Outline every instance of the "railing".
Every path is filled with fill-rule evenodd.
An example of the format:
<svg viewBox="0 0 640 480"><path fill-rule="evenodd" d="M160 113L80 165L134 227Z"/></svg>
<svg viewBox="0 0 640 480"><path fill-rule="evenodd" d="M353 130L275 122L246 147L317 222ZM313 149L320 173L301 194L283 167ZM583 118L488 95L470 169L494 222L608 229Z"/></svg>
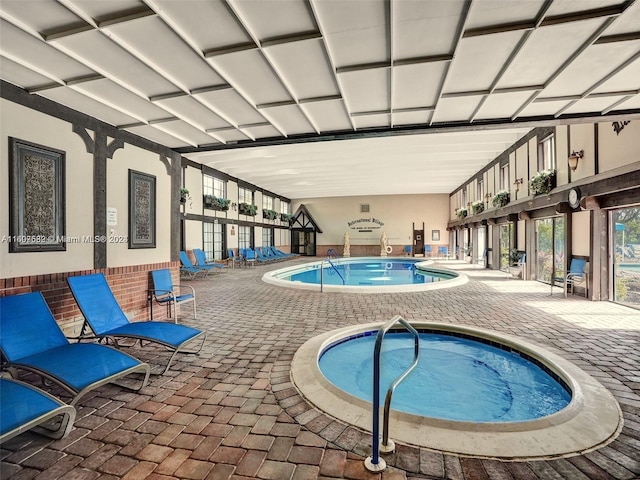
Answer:
<svg viewBox="0 0 640 480"><path fill-rule="evenodd" d="M339 254L338 253L335 249L331 248L330 247L327 251L327 258L336 260L340 258Z"/></svg>
<svg viewBox="0 0 640 480"><path fill-rule="evenodd" d="M345 285L345 279L344 277L333 263L330 258L327 258L322 260L320 267L321 270L320 275L320 281L321 279L320 286L321 287L320 291L323 292L324 278L324 265L325 261L329 263L333 269L338 274L342 281L342 285Z"/></svg>
<svg viewBox="0 0 640 480"><path fill-rule="evenodd" d="M397 315L380 328L377 335L374 350L373 381L373 421L372 444L372 456L368 457L364 462L366 469L372 472L378 472L382 471L386 468L386 464L385 460L380 458L380 453L381 449L385 453L393 452L395 448L393 441L388 439L390 407L393 393L395 389L418 364L419 356L419 335L415 328L401 317ZM382 444L380 445L379 423L380 423L379 411L380 395L380 360L382 343L386 334L395 324L400 324L406 328L414 337L414 359L409 368L392 382L386 393L383 417L383 427Z"/></svg>

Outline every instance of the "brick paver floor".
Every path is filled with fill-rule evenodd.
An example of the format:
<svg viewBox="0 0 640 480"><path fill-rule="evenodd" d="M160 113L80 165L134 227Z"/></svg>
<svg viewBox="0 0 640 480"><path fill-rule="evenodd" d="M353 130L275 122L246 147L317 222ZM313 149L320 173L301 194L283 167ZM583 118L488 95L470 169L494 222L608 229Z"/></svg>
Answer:
<svg viewBox="0 0 640 480"><path fill-rule="evenodd" d="M0 471L1 479L180 479L237 480L253 478L281 480L344 479L571 479L630 479L640 477L640 311L607 302L590 302L576 296L565 299L558 288L551 298L548 285L506 278L504 274L446 261L451 268L466 270L472 281L455 289L403 294L360 294L318 293L275 287L261 282L262 273L279 265L265 265L250 269L237 269L192 282L197 292L199 320L188 319L189 308L180 321L208 331L207 341L200 355L180 355L169 373L157 376L139 393L111 384L89 393L79 402L76 426L67 438L55 441L27 432L2 445ZM331 418L309 405L290 382L290 363L297 348L313 336L338 327L374 321L386 321L398 313L407 319L457 323L482 327L518 336L548 348L583 368L609 388L619 402L624 415L624 428L616 440L601 449L578 456L540 461L513 462L461 457L400 445L395 453L385 457L390 466L380 475L366 472L362 460L370 451L371 436ZM151 346L126 350L155 366L167 360L168 352ZM305 259L294 259L280 264L303 263Z"/></svg>

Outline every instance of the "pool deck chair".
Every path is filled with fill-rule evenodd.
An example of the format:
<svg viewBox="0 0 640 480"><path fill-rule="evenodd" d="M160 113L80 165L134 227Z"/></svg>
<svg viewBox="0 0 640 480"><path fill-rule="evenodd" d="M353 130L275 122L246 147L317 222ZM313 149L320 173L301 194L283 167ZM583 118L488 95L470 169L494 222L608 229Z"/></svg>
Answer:
<svg viewBox="0 0 640 480"><path fill-rule="evenodd" d="M200 266L195 266L191 261L185 251L180 251L180 258L181 264L180 273L193 279L199 276L206 277L211 269L204 268Z"/></svg>
<svg viewBox="0 0 640 480"><path fill-rule="evenodd" d="M153 286L151 290L151 301L155 301L160 304L167 306L167 313L168 317L173 316L175 324L177 322L177 305L191 302L193 307L193 318L197 319L196 308L196 304L195 291L193 287L189 285L174 285L172 279L169 269L162 269L160 270L155 270L151 272L152 282ZM153 317L151 304L151 319ZM188 291L188 293L182 293Z"/></svg>
<svg viewBox="0 0 640 480"><path fill-rule="evenodd" d="M207 270L212 271L224 271L227 267L226 265L214 262L207 262L206 258L206 254L203 250L199 249L194 249L193 251L196 259L197 265L193 265L196 267L209 269Z"/></svg>
<svg viewBox="0 0 640 480"><path fill-rule="evenodd" d="M586 266L586 259L572 258L570 263L569 272L565 275L554 275L551 284L551 294L553 294L553 288L556 283L561 283L563 287L565 299L567 295L570 286L572 295L574 290L574 284L578 284L585 283L585 298L588 298L588 274L585 270Z"/></svg>
<svg viewBox="0 0 640 480"><path fill-rule="evenodd" d="M164 346L173 352L163 373L168 371L177 353L199 353L206 339L206 333L188 326L159 321L152 321L130 322L118 304L103 274L99 273L88 275L68 277L67 281L75 299L87 323L97 338L111 339L117 344L118 338L126 338L157 343ZM197 349L184 350L183 346L199 339L201 343Z"/></svg>
<svg viewBox="0 0 640 480"><path fill-rule="evenodd" d="M438 249L438 256L444 258L449 258L448 249L448 247L446 246L439 246Z"/></svg>
<svg viewBox="0 0 640 480"><path fill-rule="evenodd" d="M33 386L19 381L7 378L0 378L0 444L24 432L32 429L37 432L52 438L57 439L64 437L71 431L76 415L75 407L63 403L48 393Z"/></svg>
<svg viewBox="0 0 640 480"><path fill-rule="evenodd" d="M71 394L72 398L70 404L74 405L85 394L91 390L133 373L142 373L144 377L138 390L147 385L150 372L149 365L141 362L133 357L114 348L96 343L77 343L71 344L62 332L40 292L35 292L3 297L0 297L0 350L6 361L10 372L21 370L29 371L54 382Z"/></svg>

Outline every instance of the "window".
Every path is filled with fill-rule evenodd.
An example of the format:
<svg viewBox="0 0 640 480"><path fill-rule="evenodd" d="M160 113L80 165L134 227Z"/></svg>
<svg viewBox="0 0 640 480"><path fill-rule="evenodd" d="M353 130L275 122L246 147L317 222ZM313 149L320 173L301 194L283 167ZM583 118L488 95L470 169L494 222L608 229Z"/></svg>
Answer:
<svg viewBox="0 0 640 480"><path fill-rule="evenodd" d="M253 193L251 190L244 188L240 187L238 191L238 199L239 203L242 203L253 204Z"/></svg>
<svg viewBox="0 0 640 480"><path fill-rule="evenodd" d="M274 230L271 228L263 228L262 231L262 246L265 247L269 247L274 246L273 242L274 234Z"/></svg>
<svg viewBox="0 0 640 480"><path fill-rule="evenodd" d="M555 140L554 135L550 135L538 143L538 171L546 170L548 169L552 170L556 168L555 155Z"/></svg>
<svg viewBox="0 0 640 480"><path fill-rule="evenodd" d="M509 173L509 166L510 165L506 164L500 168L500 189L503 190L509 190L510 188Z"/></svg>
<svg viewBox="0 0 640 480"><path fill-rule="evenodd" d="M224 239L224 231L223 224L205 222L203 225L203 249L206 254L207 260L215 259L220 261L223 257Z"/></svg>
<svg viewBox="0 0 640 480"><path fill-rule="evenodd" d="M214 196L218 198L226 198L226 182L217 178L207 175L203 175L203 195L210 195Z"/></svg>
<svg viewBox="0 0 640 480"><path fill-rule="evenodd" d="M252 248L252 244L251 237L252 228L248 226L238 226L238 245L239 249L243 249Z"/></svg>
<svg viewBox="0 0 640 480"><path fill-rule="evenodd" d="M289 205L288 203L281 200L280 205L280 213L284 214L288 214L289 212Z"/></svg>
<svg viewBox="0 0 640 480"><path fill-rule="evenodd" d="M478 179L477 190L477 196L476 200L483 201L484 197L484 184L482 179L480 179L479 181Z"/></svg>
<svg viewBox="0 0 640 480"><path fill-rule="evenodd" d="M263 195L263 203L262 207L264 211L264 209L274 210L274 198L266 195Z"/></svg>

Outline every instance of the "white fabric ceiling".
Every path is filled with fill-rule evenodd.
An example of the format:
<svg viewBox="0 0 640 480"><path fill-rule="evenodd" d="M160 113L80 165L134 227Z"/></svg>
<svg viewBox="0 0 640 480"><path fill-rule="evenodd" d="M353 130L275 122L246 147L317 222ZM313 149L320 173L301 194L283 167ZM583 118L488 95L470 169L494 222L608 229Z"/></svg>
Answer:
<svg viewBox="0 0 640 480"><path fill-rule="evenodd" d="M18 86L175 149L190 158L291 198L331 195L414 193L448 193L535 125L640 118L640 1L600 0L194 0L0 0L0 78Z"/></svg>

